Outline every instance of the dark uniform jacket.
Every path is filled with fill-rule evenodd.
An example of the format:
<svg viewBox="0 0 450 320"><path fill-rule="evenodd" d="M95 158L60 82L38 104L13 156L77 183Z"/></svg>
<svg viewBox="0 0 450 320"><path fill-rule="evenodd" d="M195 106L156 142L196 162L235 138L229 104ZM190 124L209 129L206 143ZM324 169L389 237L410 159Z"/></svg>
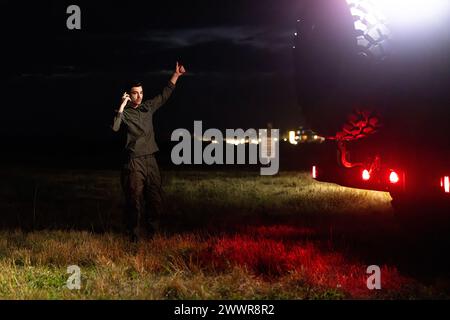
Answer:
<svg viewBox="0 0 450 320"><path fill-rule="evenodd" d="M165 103L171 95L175 86L170 80L167 85L163 90L162 93L151 99L145 101L135 108L132 107L132 103L129 101L124 109L122 113L118 112L116 113L112 127L115 132L119 131L121 124L125 125L127 133L126 144L125 149L127 158L133 158L142 156L152 154L159 150L155 140L153 124L153 113Z"/></svg>

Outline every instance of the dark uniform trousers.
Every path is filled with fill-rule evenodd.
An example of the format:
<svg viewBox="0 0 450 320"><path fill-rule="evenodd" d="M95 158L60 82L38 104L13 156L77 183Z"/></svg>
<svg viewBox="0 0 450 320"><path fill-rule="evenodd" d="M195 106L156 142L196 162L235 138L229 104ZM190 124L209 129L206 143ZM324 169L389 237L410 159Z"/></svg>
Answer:
<svg viewBox="0 0 450 320"><path fill-rule="evenodd" d="M145 155L140 157L129 158L125 163L122 169L121 182L125 198L125 211L124 215L127 231L136 235L141 235L145 232L157 231L163 211L163 198L162 183L159 169L154 155Z"/></svg>

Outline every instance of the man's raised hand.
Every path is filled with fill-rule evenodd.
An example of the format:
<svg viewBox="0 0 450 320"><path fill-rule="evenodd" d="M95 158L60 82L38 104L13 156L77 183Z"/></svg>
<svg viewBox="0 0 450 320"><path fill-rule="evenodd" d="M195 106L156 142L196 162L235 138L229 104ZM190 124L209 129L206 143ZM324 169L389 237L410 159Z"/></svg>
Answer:
<svg viewBox="0 0 450 320"><path fill-rule="evenodd" d="M124 109L127 104L127 102L131 100L131 99L128 93L127 92L123 92L125 93L122 96L121 101L122 99L121 105L119 109L119 112L123 112Z"/></svg>
<svg viewBox="0 0 450 320"><path fill-rule="evenodd" d="M183 65L179 64L177 60L176 64L176 68L175 73L178 77L179 76L183 75L186 71Z"/></svg>
<svg viewBox="0 0 450 320"><path fill-rule="evenodd" d="M126 92L125 91L122 97L122 104L125 105L126 105L127 102L131 100L131 99L128 93Z"/></svg>

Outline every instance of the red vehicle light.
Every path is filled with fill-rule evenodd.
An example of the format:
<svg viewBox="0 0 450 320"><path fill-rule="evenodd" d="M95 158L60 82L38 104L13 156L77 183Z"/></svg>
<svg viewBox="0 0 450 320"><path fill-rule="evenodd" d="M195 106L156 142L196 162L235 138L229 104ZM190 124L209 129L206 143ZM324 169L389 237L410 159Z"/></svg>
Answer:
<svg viewBox="0 0 450 320"><path fill-rule="evenodd" d="M317 178L317 175L316 166L312 166L312 178L315 179Z"/></svg>
<svg viewBox="0 0 450 320"><path fill-rule="evenodd" d="M399 178L398 174L394 171L391 171L390 176L389 174L389 179L390 183L395 184L399 182Z"/></svg>
<svg viewBox="0 0 450 320"><path fill-rule="evenodd" d="M370 174L368 170L366 169L364 169L362 173L362 179L366 181L370 179Z"/></svg>
<svg viewBox="0 0 450 320"><path fill-rule="evenodd" d="M449 176L445 176L444 179L444 190L446 193L450 193L450 185Z"/></svg>

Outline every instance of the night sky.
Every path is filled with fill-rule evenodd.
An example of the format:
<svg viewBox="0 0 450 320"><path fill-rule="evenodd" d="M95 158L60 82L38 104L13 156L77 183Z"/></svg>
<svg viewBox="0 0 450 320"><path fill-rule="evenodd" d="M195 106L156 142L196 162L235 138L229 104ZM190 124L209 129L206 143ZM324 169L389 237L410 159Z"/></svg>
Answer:
<svg viewBox="0 0 450 320"><path fill-rule="evenodd" d="M297 105L295 92L292 47L299 1L195 1L126 1L122 2L98 1L48 1L26 4L10 1L2 12L4 23L9 26L5 35L11 48L6 66L13 92L11 102L23 107L9 109L9 117L21 119L20 123L10 121L0 130L11 135L24 135L110 138L109 126L114 109L118 108L125 83L132 79L143 80L146 99L156 94L169 79L177 60L185 64L188 74L179 80L178 87L169 103L157 113L155 126L157 131L165 136L177 127L192 128L194 120L203 120L204 127L229 128L258 128L270 121L280 127L297 126L299 120L294 116ZM66 25L66 7L75 3L81 7L82 30L67 30Z"/></svg>
<svg viewBox="0 0 450 320"><path fill-rule="evenodd" d="M203 128L264 128L268 122L283 130L304 125L295 82L294 36L297 20L306 2L297 0L222 1L202 0L180 1L55 1L2 1L0 14L3 49L2 65L4 86L1 134L4 138L7 154L48 153L77 152L86 154L120 149L121 141L110 129L114 112L119 106L121 96L130 80L137 79L143 81L145 98L150 98L158 93L168 81L177 61L183 63L188 73L179 80L176 90L167 104L156 113L154 126L159 144L168 141L173 130L184 127L192 132L194 120L203 120ZM421 91L432 94L432 88L440 88L439 94L445 106L449 96L442 93L448 82L449 55L442 55L442 63L430 58L437 67L429 72L428 86ZM81 30L68 30L66 7L76 3L81 9ZM322 46L316 51L324 56L332 55L333 47ZM406 86L403 95L419 91L420 83L415 88ZM415 79L409 73L399 74L405 79ZM327 80L326 69L318 79Z"/></svg>

